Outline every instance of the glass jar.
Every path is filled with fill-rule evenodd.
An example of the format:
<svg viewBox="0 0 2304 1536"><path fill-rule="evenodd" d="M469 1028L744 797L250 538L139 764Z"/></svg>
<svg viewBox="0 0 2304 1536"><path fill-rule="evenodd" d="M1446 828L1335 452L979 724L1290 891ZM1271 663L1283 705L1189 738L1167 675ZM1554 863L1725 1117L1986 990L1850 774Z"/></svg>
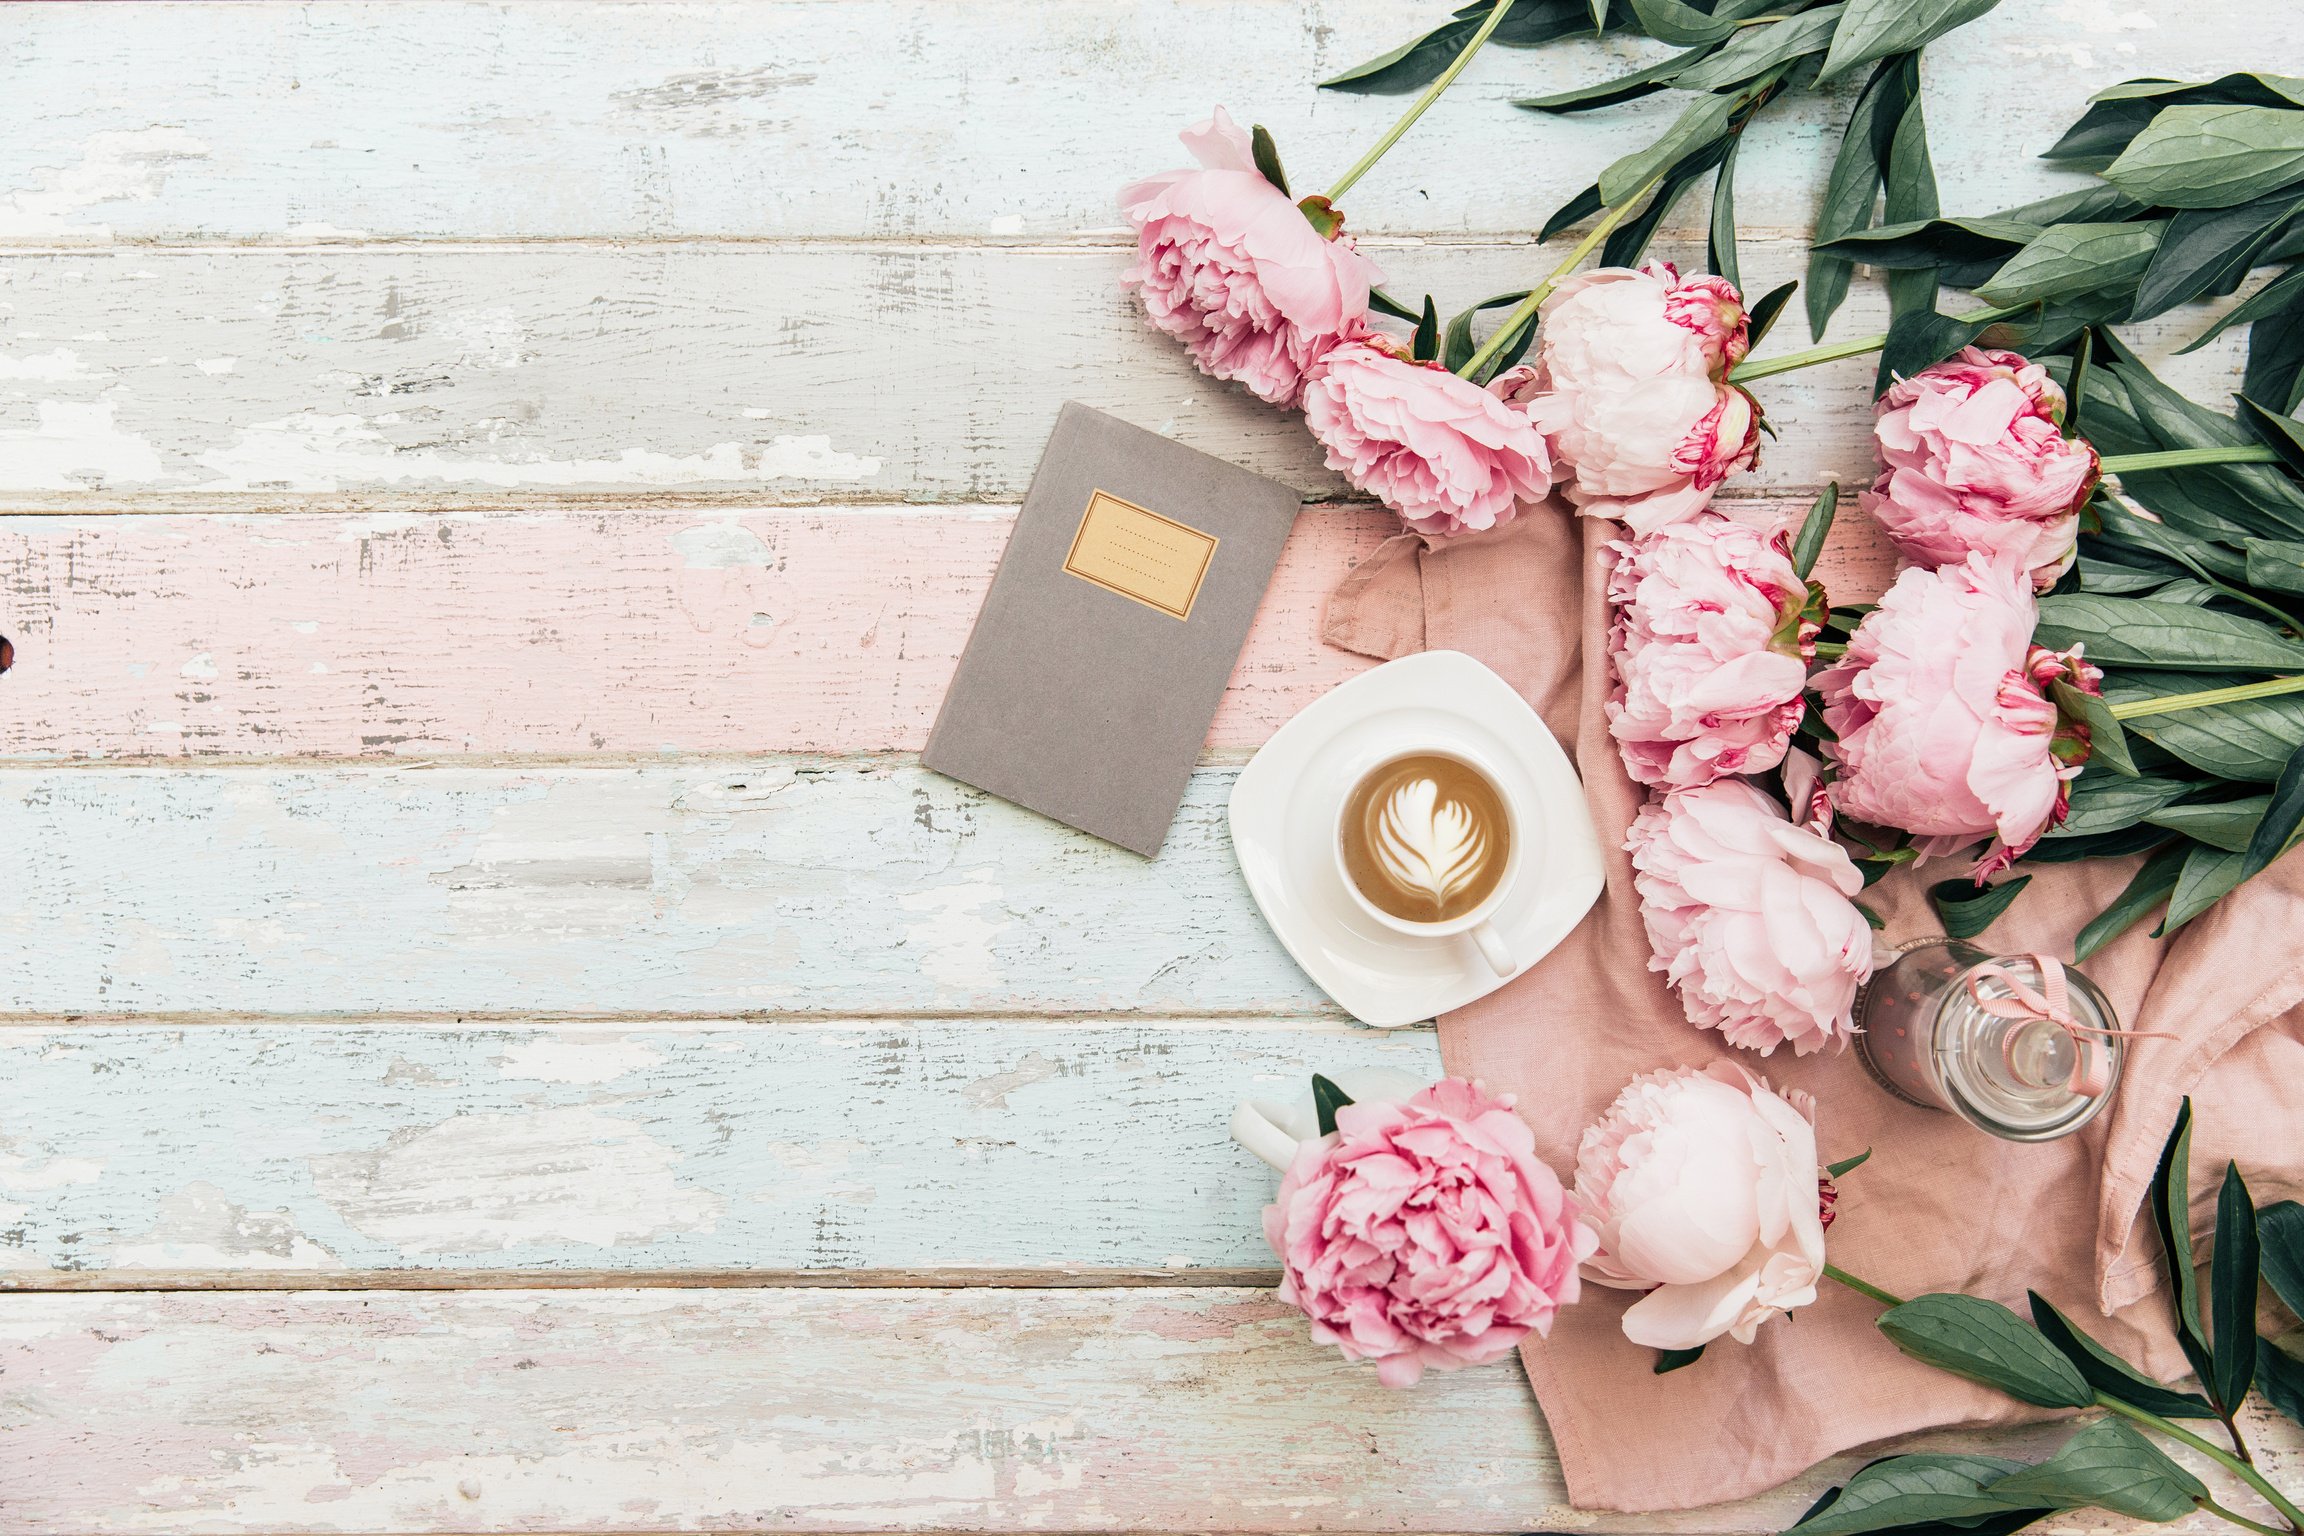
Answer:
<svg viewBox="0 0 2304 1536"><path fill-rule="evenodd" d="M2076 1132L2104 1108L2117 1088L2126 1055L2113 1008L2079 971L2062 967L2064 1007L2074 1028L2047 1016L2022 998L2052 996L2052 979L2034 955L1996 957L1961 941L1936 938L1907 947L1875 973L1858 999L1855 1014L1857 1055L1886 1090L1914 1104L1950 1111L1992 1135L2015 1141L2046 1141Z"/></svg>

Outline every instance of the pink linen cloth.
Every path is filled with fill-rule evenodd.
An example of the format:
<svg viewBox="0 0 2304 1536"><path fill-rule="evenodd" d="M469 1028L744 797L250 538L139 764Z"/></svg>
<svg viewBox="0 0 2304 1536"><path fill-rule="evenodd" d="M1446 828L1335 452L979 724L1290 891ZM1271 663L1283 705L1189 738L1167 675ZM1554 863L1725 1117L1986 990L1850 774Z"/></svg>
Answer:
<svg viewBox="0 0 2304 1536"><path fill-rule="evenodd" d="M2116 1102L2081 1134L2034 1146L1995 1140L1948 1114L1907 1105L1876 1086L1852 1052L1758 1058L1693 1027L1653 971L1621 841L1644 793L1624 772L1605 724L1608 524L1539 505L1496 533L1430 547L1416 534L1389 540L1329 600L1327 640L1385 659L1425 648L1463 650L1498 671L1530 701L1577 762L1607 860L1607 887L1593 911L1557 950L1505 989L1439 1020L1446 1069L1516 1096L1548 1163L1570 1170L1580 1133L1634 1074L1728 1058L1818 1099L1819 1148L1828 1163L1872 1149L1872 1160L1845 1178L1828 1248L1836 1264L1899 1295L1966 1290L2023 1308L2026 1288L2037 1289L2100 1340L2169 1380L2185 1372L2158 1279L2158 1239L2141 1206L2181 1097L2194 1096L2194 1230L2206 1233L2225 1159L2238 1160L2260 1204L2304 1194L2304 859L2288 858L2165 942L2134 929L2085 965L2128 1025L2179 1037L2133 1043ZM1817 1305L1764 1326L1752 1347L1721 1340L1696 1365L1662 1377L1618 1328L1631 1295L1595 1287L1522 1353L1577 1507L1646 1512L1751 1496L1848 1447L1930 1428L2038 1419L2042 1412L1902 1357L1873 1327L1879 1306L1828 1282ZM2076 930L2127 883L2134 859L2032 867L2033 885L1977 943L2003 953L2043 950L2069 959ZM1941 932L1923 890L1964 867L1944 861L1893 876L1867 893L1890 945Z"/></svg>

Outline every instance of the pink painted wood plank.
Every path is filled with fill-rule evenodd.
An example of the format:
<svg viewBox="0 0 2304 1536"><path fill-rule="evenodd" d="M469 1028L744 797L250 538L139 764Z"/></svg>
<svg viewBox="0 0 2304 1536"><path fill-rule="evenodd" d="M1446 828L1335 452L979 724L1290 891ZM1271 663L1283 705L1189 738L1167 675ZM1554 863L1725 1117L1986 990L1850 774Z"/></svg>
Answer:
<svg viewBox="0 0 2304 1536"><path fill-rule="evenodd" d="M918 750L1012 525L1013 509L826 511L221 515L0 518L0 632L14 644L15 665L0 678L0 753L17 757L356 756ZM1396 526L1375 511L1309 510L1298 523L1212 730L1212 748L1253 748L1305 704L1369 663L1319 641L1327 593ZM1846 518L1824 574L1844 593L1876 588L1888 561L1863 518Z"/></svg>

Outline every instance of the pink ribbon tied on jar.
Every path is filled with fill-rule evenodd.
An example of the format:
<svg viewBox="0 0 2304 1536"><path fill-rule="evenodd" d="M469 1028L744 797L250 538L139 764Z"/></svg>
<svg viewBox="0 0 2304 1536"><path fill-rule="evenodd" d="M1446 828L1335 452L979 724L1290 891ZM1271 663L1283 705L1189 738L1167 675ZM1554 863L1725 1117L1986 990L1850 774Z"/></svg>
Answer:
<svg viewBox="0 0 2304 1536"><path fill-rule="evenodd" d="M1967 990L1978 1008L1992 1017L2012 1022L2041 1021L2061 1027L2076 1048L2073 1065L2065 1086L2072 1093L2089 1098L2100 1097L2111 1084L2111 1055L2106 1043L2113 1039L2174 1038L2165 1032L2146 1032L2082 1024L2072 1013L2064 965L2051 955L2030 954L2042 984L2037 990L1997 962L1976 967L1967 978ZM2002 1037L2002 1049L2011 1075L2027 1081L2014 1056L2023 1032L2012 1029ZM1983 983L1997 980L2010 995L1999 997L1985 995Z"/></svg>

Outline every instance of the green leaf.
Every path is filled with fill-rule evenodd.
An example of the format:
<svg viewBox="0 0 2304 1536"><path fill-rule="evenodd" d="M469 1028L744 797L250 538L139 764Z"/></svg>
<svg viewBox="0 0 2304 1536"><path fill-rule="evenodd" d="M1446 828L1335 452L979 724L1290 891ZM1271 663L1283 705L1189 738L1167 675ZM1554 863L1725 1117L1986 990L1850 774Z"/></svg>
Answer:
<svg viewBox="0 0 2304 1536"><path fill-rule="evenodd" d="M1336 1132L1336 1111L1355 1102L1336 1083L1322 1075L1314 1074L1312 1084L1317 1128L1320 1135L1325 1136Z"/></svg>
<svg viewBox="0 0 2304 1536"><path fill-rule="evenodd" d="M2073 785L2066 819L2045 835L2051 839L2092 835L2134 826L2198 788L2188 781L2163 777L2125 776L2096 770L2094 762Z"/></svg>
<svg viewBox="0 0 2304 1536"><path fill-rule="evenodd" d="M2242 883L2244 856L2207 846L2195 845L2188 851L2169 899L2168 910L2153 936L2161 938L2173 933Z"/></svg>
<svg viewBox="0 0 2304 1536"><path fill-rule="evenodd" d="M2031 876L2025 875L2005 880L1998 885L1980 888L1969 878L1956 878L1936 883L1929 888L1928 896L1940 919L1947 937L1957 940L1970 939L1984 932L2007 908L2029 883Z"/></svg>
<svg viewBox="0 0 2304 1536"><path fill-rule="evenodd" d="M1459 371L1477 349L1472 333L1473 322L1479 313L1492 309L1514 307L1527 296L1527 289L1495 296L1470 307L1453 317L1447 324L1440 356L1441 363L1452 372Z"/></svg>
<svg viewBox="0 0 2304 1536"><path fill-rule="evenodd" d="M2134 777L2138 772L2123 726L2100 696L2077 687L2067 680L2057 679L2050 684L2051 698L2063 714L2082 723L2089 732L2090 746L2088 761L2096 763L2118 775Z"/></svg>
<svg viewBox="0 0 2304 1536"><path fill-rule="evenodd" d="M2226 103L2278 106L2294 100L2285 93L2297 84L2285 76L2232 74L2207 83L2192 83L2155 79L2129 81L2097 92L2088 111L2043 157L2053 160L2112 160L2163 107L2186 103Z"/></svg>
<svg viewBox="0 0 2304 1536"><path fill-rule="evenodd" d="M1599 186L1595 184L1576 195L1554 212L1539 232L1539 243L1548 241L1558 234L1598 212L1604 207Z"/></svg>
<svg viewBox="0 0 2304 1536"><path fill-rule="evenodd" d="M1992 321L1973 322L1925 310L1899 315L1891 322L1886 345L1882 348L1879 381L1910 376L1953 355L1992 327ZM1885 393L1886 383L1876 381L1876 393Z"/></svg>
<svg viewBox="0 0 2304 1536"><path fill-rule="evenodd" d="M2041 598L2036 643L2060 650L2084 642L2088 659L2102 666L2280 671L2304 668L2304 643L2288 639L2266 623L2180 603L2082 593Z"/></svg>
<svg viewBox="0 0 2304 1536"><path fill-rule="evenodd" d="M2295 840L2300 826L2304 826L2304 747L2300 747L2287 761L2243 855L2238 880L2252 878L2285 853Z"/></svg>
<svg viewBox="0 0 2304 1536"><path fill-rule="evenodd" d="M1370 308L1381 314L1413 324L1421 319L1421 310L1404 306L1381 289L1371 289ZM1428 295L1426 304L1432 303Z"/></svg>
<svg viewBox="0 0 2304 1536"><path fill-rule="evenodd" d="M2211 1270L2212 1355L2215 1397L2231 1412L2241 1405L2255 1376L2257 1336L2254 1325L2260 1277L2260 1245L2255 1208L2236 1163L2228 1163L2218 1201Z"/></svg>
<svg viewBox="0 0 2304 1536"><path fill-rule="evenodd" d="M2304 1207L2293 1201L2280 1201L2259 1212L2260 1261L2263 1277L2290 1312L2304 1319Z"/></svg>
<svg viewBox="0 0 2304 1536"><path fill-rule="evenodd" d="M1694 1364L1704 1354L1704 1346L1699 1345L1691 1349L1668 1349L1659 1351L1652 1370L1655 1375L1667 1374Z"/></svg>
<svg viewBox="0 0 2304 1536"><path fill-rule="evenodd" d="M1284 195L1289 195L1288 183L1272 136L1262 124L1252 126L1251 140L1253 162L1264 179Z"/></svg>
<svg viewBox="0 0 2304 1536"><path fill-rule="evenodd" d="M1801 526L1791 546L1791 558L1796 574L1805 580L1813 569L1835 520L1839 490L1836 480L1828 484L1816 499Z"/></svg>
<svg viewBox="0 0 2304 1536"><path fill-rule="evenodd" d="M1818 80L1827 82L1872 61L1917 48L1992 9L1997 0L1849 0Z"/></svg>
<svg viewBox="0 0 2304 1536"><path fill-rule="evenodd" d="M1741 289L1733 201L1733 179L1740 136L1732 137L1715 176L1709 223L1708 262L1710 269Z"/></svg>
<svg viewBox="0 0 2304 1536"><path fill-rule="evenodd" d="M2279 778L2297 747L2304 744L2304 699L2293 694L2168 714L2140 716L2122 723L2132 735L2141 736L2190 765L2225 780L2273 783ZM2227 685L2231 679L2213 674L2133 671L2106 680L2107 697L2118 703Z"/></svg>
<svg viewBox="0 0 2304 1536"><path fill-rule="evenodd" d="M1602 249L1601 264L1611 266L1635 266L1665 218L1697 180L1718 165L1735 142L1734 130L1703 145L1675 165L1667 172L1642 211L1613 230Z"/></svg>
<svg viewBox="0 0 2304 1536"><path fill-rule="evenodd" d="M1715 53L1679 73L1671 82L1677 89L1714 91L1742 83L1771 68L1827 48L1844 8L1839 4L1828 4L1775 22L1739 28Z"/></svg>
<svg viewBox="0 0 2304 1536"><path fill-rule="evenodd" d="M2121 223L2077 223L2050 227L2014 254L1976 293L1995 305L2021 304L2099 290L2127 290L2146 272L2163 235L2164 220Z"/></svg>
<svg viewBox="0 0 2304 1536"><path fill-rule="evenodd" d="M1459 17L1320 83L1318 88L1350 91L1354 93L1397 94L1419 89L1441 75L1481 25L1478 17Z"/></svg>
<svg viewBox="0 0 2304 1536"><path fill-rule="evenodd" d="M2226 330L2278 312L2292 301L2304 299L2304 264L2291 268L2258 289L2247 299L2216 321L2206 332L2180 350L2180 356L2200 349Z"/></svg>
<svg viewBox="0 0 2304 1536"><path fill-rule="evenodd" d="M1864 1152L1828 1165L1826 1171L1828 1176L1835 1180L1856 1169L1869 1160L1872 1155L1872 1149L1867 1148Z"/></svg>
<svg viewBox="0 0 2304 1536"><path fill-rule="evenodd" d="M1796 279L1776 286L1748 308L1747 347L1757 347L1771 329L1799 284Z"/></svg>
<svg viewBox="0 0 2304 1536"><path fill-rule="evenodd" d="M2249 538L2245 541L2246 563L2243 580L2250 586L2282 593L2304 594L2304 542Z"/></svg>
<svg viewBox="0 0 2304 1536"><path fill-rule="evenodd" d="M1705 57L1705 50L1698 49L1676 55L1644 68L1588 86L1544 96L1514 99L1514 107L1558 115L1590 110L1643 97L1661 89L1683 70Z"/></svg>
<svg viewBox="0 0 2304 1536"><path fill-rule="evenodd" d="M1602 172L1598 183L1603 204L1611 209L1628 201L1688 156L1723 137L1740 102L1735 96L1706 94L1693 101L1667 131L1651 143L1615 161Z"/></svg>
<svg viewBox="0 0 2304 1536"><path fill-rule="evenodd" d="M2298 473L2304 473L2304 426L2283 412L2274 411L2244 395L2236 397L2239 405L2238 420L2253 431L2263 443L2281 454L2283 462Z"/></svg>
<svg viewBox="0 0 2304 1536"><path fill-rule="evenodd" d="M1899 88L1906 98L1905 110L1895 124L1883 160L1883 217L1890 222L1932 219L1942 212L1926 131L1924 108L1920 93L1918 52L1897 54L1902 62ZM1932 313L1936 310L1941 272L1935 269L1912 269L1890 273L1883 282L1889 298L1892 322L1913 313ZM1891 381L1884 368L1876 376L1876 393L1884 391Z"/></svg>
<svg viewBox="0 0 2304 1536"><path fill-rule="evenodd" d="M2142 819L2186 836L2209 847L2230 852L2244 852L2271 798L2266 794L2213 803L2170 805L2154 811Z"/></svg>
<svg viewBox="0 0 2304 1536"><path fill-rule="evenodd" d="M2005 210L1993 216L1998 220L2042 227L2069 222L2109 222L2133 217L2145 211L2145 207L2110 186L2097 183Z"/></svg>
<svg viewBox="0 0 2304 1536"><path fill-rule="evenodd" d="M2304 180L2304 113L2260 106L2219 104L2172 106L2160 111L2103 173L2105 180L2140 202L2173 208L2228 207Z"/></svg>
<svg viewBox="0 0 2304 1536"><path fill-rule="evenodd" d="M2127 887L2106 909L2081 929L2075 940L2075 960L2085 961L2164 902L2174 887L2189 845L2180 839L2156 851L2139 869Z"/></svg>
<svg viewBox="0 0 2304 1536"><path fill-rule="evenodd" d="M1882 225L1819 242L1818 248L1873 266L1896 269L1988 260L1995 266L2045 232L2046 225L1981 218L1935 217Z"/></svg>
<svg viewBox="0 0 2304 1536"><path fill-rule="evenodd" d="M2173 515L2166 505L2137 489L2147 483L2157 489L2172 482L2217 493L2215 505L2228 519L2259 533L2304 535L2304 492L2278 470L2263 465L2222 464L2128 479L2130 490L2165 517ZM2171 448L2251 445L2250 434L2229 417L2200 405L2165 385L2106 333L2104 341L2114 358L2099 373L2112 373L2141 424L2156 438L2156 446ZM2277 404L2277 398L2248 384L2242 391L2251 398Z"/></svg>
<svg viewBox="0 0 2304 1536"><path fill-rule="evenodd" d="M2202 1324L2190 1224L2189 1160L2192 1108L2188 1095L2183 1101L2154 1173L2150 1206L2163 1249L2163 1267L2174 1306L2176 1330L2180 1344L2203 1384L2212 1386L2214 1379L2211 1357Z"/></svg>
<svg viewBox="0 0 2304 1536"><path fill-rule="evenodd" d="M2271 1341L2260 1339L2257 1360L2256 1386L2275 1408L2293 1421L2304 1424L2304 1366L2287 1355Z"/></svg>
<svg viewBox="0 0 2304 1536"><path fill-rule="evenodd" d="M2148 1521L2167 1522L2193 1512L2199 1499L2207 1497L2207 1487L2121 1418L2107 1418L2079 1429L2049 1460L1988 1484L1989 1493L2009 1503L2040 1503L2071 1507L2096 1507Z"/></svg>
<svg viewBox="0 0 2304 1536"><path fill-rule="evenodd" d="M2005 1512L2009 1506L1986 1491L1989 1483L2020 1469L2022 1464L2000 1458L1951 1454L1913 1454L1879 1460L1858 1471L1830 1505L1805 1517L1782 1536L1850 1536L1931 1522L1961 1522Z"/></svg>
<svg viewBox="0 0 2304 1536"><path fill-rule="evenodd" d="M2073 863L2096 858L2120 857L2148 851L2171 841L2171 834L2164 829L2142 824L2123 830L2059 840L2044 838L2020 857L2020 862L2031 864Z"/></svg>
<svg viewBox="0 0 2304 1536"><path fill-rule="evenodd" d="M1431 296L1427 294L1424 308L1411 339L1411 355L1415 361L1434 361L1438 358L1439 336L1439 323L1436 306Z"/></svg>
<svg viewBox="0 0 2304 1536"><path fill-rule="evenodd" d="M2304 206L2304 202L2292 191L2269 195L2234 207L2188 209L2171 218L2139 286L2130 319L2143 320L2203 296L2229 292L2241 282L2288 220Z"/></svg>
<svg viewBox="0 0 2304 1536"><path fill-rule="evenodd" d="M2119 1358L2082 1331L2037 1292L2028 1292L2032 1317L2044 1336L2067 1357L2087 1382L2098 1391L2134 1406L2167 1418L2216 1418L2214 1407L2202 1397L2165 1386Z"/></svg>
<svg viewBox="0 0 2304 1536"><path fill-rule="evenodd" d="M1678 0L1629 0L1640 28L1659 41L1681 47L1719 42L1736 30L1734 19L1715 15Z"/></svg>
<svg viewBox="0 0 2304 1536"><path fill-rule="evenodd" d="M1876 1324L1905 1354L1995 1388L2028 1403L2049 1407L2082 1407L2094 1403L2094 1392L2075 1367L2035 1328L2003 1305L1973 1296L1939 1293L1918 1297L1882 1313Z"/></svg>
<svg viewBox="0 0 2304 1536"><path fill-rule="evenodd" d="M2292 296L2280 311L2259 317L2251 327L2242 392L2291 413L2304 403L2304 297Z"/></svg>

